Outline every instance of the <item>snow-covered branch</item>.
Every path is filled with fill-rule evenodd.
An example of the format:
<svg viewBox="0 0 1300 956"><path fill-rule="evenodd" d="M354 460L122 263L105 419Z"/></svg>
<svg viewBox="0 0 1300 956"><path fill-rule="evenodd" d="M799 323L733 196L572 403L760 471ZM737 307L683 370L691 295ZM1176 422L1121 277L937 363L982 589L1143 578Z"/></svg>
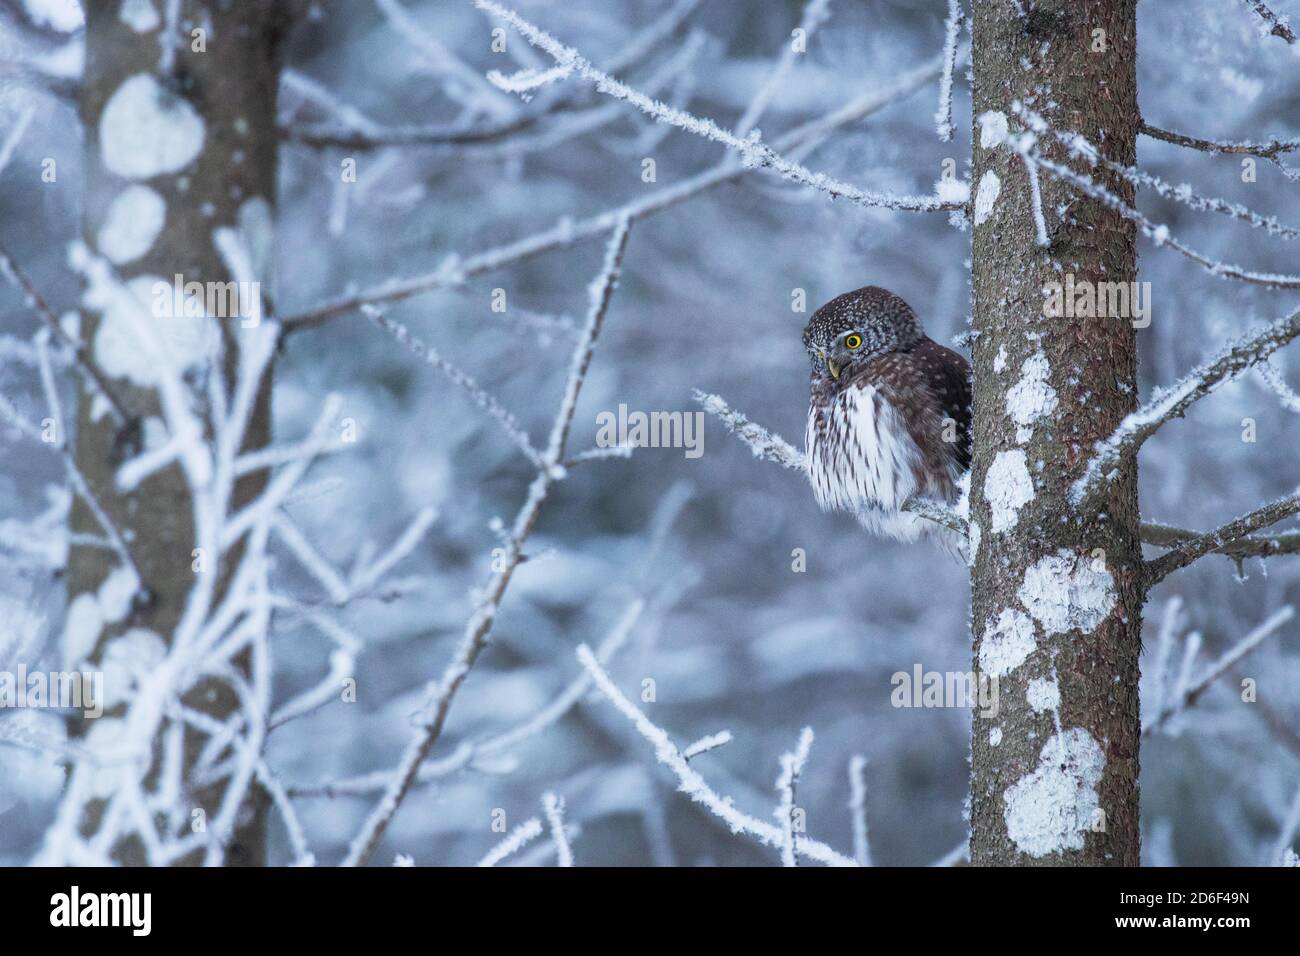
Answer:
<svg viewBox="0 0 1300 956"><path fill-rule="evenodd" d="M478 867L493 867L522 848L543 833L543 826L539 818L533 817L518 826L503 840L479 861Z"/></svg>
<svg viewBox="0 0 1300 956"><path fill-rule="evenodd" d="M1097 446L1096 453L1072 488L1071 500L1077 505L1112 473L1122 456L1133 453L1165 423L1184 414L1193 403L1210 394L1223 384L1255 365L1300 335L1300 310L1228 345L1217 355L1194 369L1178 383L1160 390L1143 406L1126 416L1114 433Z"/></svg>
<svg viewBox="0 0 1300 956"><path fill-rule="evenodd" d="M1150 588L1172 573L1211 553L1224 553L1238 543L1250 543L1261 547L1270 539L1251 539L1252 533L1277 523L1300 512L1300 489L1290 495L1264 505L1213 530L1176 545L1162 556L1145 562L1144 575L1146 586ZM1281 542L1275 538L1270 541L1277 548L1260 557L1292 552L1281 551Z"/></svg>
<svg viewBox="0 0 1300 956"><path fill-rule="evenodd" d="M959 0L948 0L948 14L945 26L945 38L943 50L944 69L940 81L938 106L935 116L936 130L941 141L946 142L950 141L953 135L952 114L952 101L953 79L958 57L958 44L960 32L964 19L964 13Z"/></svg>
<svg viewBox="0 0 1300 956"><path fill-rule="evenodd" d="M1281 555L1300 553L1300 532L1282 532L1284 533L1247 535L1227 541L1210 553L1223 555L1238 562L1251 557L1262 558ZM1143 543L1167 549L1184 545L1201 537L1201 532L1148 521L1141 526L1141 538Z"/></svg>
<svg viewBox="0 0 1300 956"><path fill-rule="evenodd" d="M627 102L659 122L668 124L725 146L738 154L744 167L769 169L792 182L819 190L833 198L843 198L864 207L929 212L959 209L962 204L930 196L909 196L872 192L812 171L763 142L756 130L742 136L721 127L715 122L666 105L625 84L594 66L575 49L566 46L513 11L491 0L474 0L476 6L504 20L532 44L549 54L560 68L546 73L547 80L577 75L593 84L598 92ZM498 87L509 88L513 80L495 71L488 76Z"/></svg>
<svg viewBox="0 0 1300 956"><path fill-rule="evenodd" d="M0 244L0 272L22 293L25 302L38 316L56 337L67 345L77 365L92 387L105 398L110 413L120 428L132 423L138 428L138 421L131 416L109 382L87 355L83 343L73 338L64 328L58 317L30 279L4 247Z"/></svg>
<svg viewBox="0 0 1300 956"><path fill-rule="evenodd" d="M571 867L575 864L571 846L565 833L564 816L565 801L550 791L543 795L542 801L551 837L557 853L557 866L562 867Z"/></svg>
<svg viewBox="0 0 1300 956"><path fill-rule="evenodd" d="M782 828L756 818L737 809L731 800L716 793L688 762L666 732L651 721L613 682L585 643L577 649L578 659L593 677L597 688L636 728L654 748L656 759L671 770L679 780L679 790L723 820L734 833L743 833L756 838L763 844L779 849L786 845L785 833ZM856 862L818 841L806 837L800 841L800 852L806 857L828 865L855 866Z"/></svg>
<svg viewBox="0 0 1300 956"><path fill-rule="evenodd" d="M530 462L536 467L543 467L542 454L534 448L526 432L511 413L473 378L456 366L442 357L437 351L409 332L405 325L389 318L375 306L362 306L362 311L381 328L412 353L442 373L447 379L467 393L474 403L496 421Z"/></svg>
<svg viewBox="0 0 1300 956"><path fill-rule="evenodd" d="M682 751L683 759L689 760L704 753L714 750L731 742L733 738L730 730L724 730L717 733L706 736L685 747Z"/></svg>
<svg viewBox="0 0 1300 956"><path fill-rule="evenodd" d="M866 794L867 790L865 772L867 764L866 758L860 754L854 754L850 760L848 768L850 787L850 798L848 807L852 814L852 822L855 860L862 866L872 866L866 809Z"/></svg>
<svg viewBox="0 0 1300 956"><path fill-rule="evenodd" d="M512 119L519 113L516 104L486 81L480 72L469 65L443 43L435 31L424 28L398 0L374 0L375 4L391 25L412 47L420 52L428 66L449 80L444 88L449 97L460 101L467 109L488 114L498 121Z"/></svg>
<svg viewBox="0 0 1300 956"><path fill-rule="evenodd" d="M1283 606L1205 669L1199 678L1191 681L1190 672L1199 640L1190 641L1180 673L1171 693L1162 695L1163 699L1157 703L1156 712L1143 724L1142 735L1153 733L1178 714L1193 706L1206 689L1228 672L1241 660L1256 649L1281 626L1294 618L1295 612L1291 606ZM1165 676L1162 671L1158 677L1162 682Z"/></svg>
<svg viewBox="0 0 1300 956"><path fill-rule="evenodd" d="M563 396L555 418L544 457L512 525L499 571L495 570L468 621L456 652L441 674L426 686L414 733L391 776L379 801L351 843L343 865L363 866L374 853L390 823L416 781L419 770L440 735L453 700L485 646L507 588L524 556L524 548L554 484L565 477L562 465L569 431L579 396L619 276L630 229L628 217L619 218L608 242L601 273L589 288L589 309L583 333L576 343Z"/></svg>
<svg viewBox="0 0 1300 956"><path fill-rule="evenodd" d="M48 329L42 329L36 336L36 349L42 386L53 431L52 436L26 420L8 398L0 393L0 418L7 420L25 437L60 456L68 483L74 494L84 502L95 518L105 536L107 543L131 575L138 586L142 584L141 575L123 534L106 511L78 466L68 439L69 435L55 386L48 347Z"/></svg>
<svg viewBox="0 0 1300 956"><path fill-rule="evenodd" d="M286 330L304 329L359 309L362 305L398 301L432 290L458 286L475 276L607 234L623 216L634 222L687 201L715 187L738 179L752 171L728 157L717 165L679 183L662 188L623 205L580 220L563 218L553 227L464 258L451 254L435 271L410 278L386 282L356 294L350 294L281 319ZM882 89L871 89L838 108L781 135L773 147L789 152L818 141L835 131L881 110L933 81L941 72L942 64L938 58L905 74Z"/></svg>
<svg viewBox="0 0 1300 956"><path fill-rule="evenodd" d="M504 731L479 740L462 743L448 757L425 762L419 769L417 784L439 779L508 753L523 743L534 738L563 718L591 689L592 681L589 673L582 670L549 702L527 719ZM390 782L391 771L380 771L315 785L291 786L288 792L293 796L333 797L366 795L383 792ZM644 600L637 598L632 601L596 650L596 656L602 662L608 662L625 644L645 608Z"/></svg>
<svg viewBox="0 0 1300 956"><path fill-rule="evenodd" d="M395 146L432 146L456 149L501 145L531 130L548 117L577 110L581 99L578 88L560 90L553 96L536 98L528 111L502 119L445 125L382 126L353 111L341 109L328 101L335 98L319 89L308 92L295 80L294 87L326 108L339 122L313 124L283 124L282 133L286 138L314 148L335 147L366 150ZM617 53L606 62L605 69L613 75L639 66L667 41L679 33L702 0L677 0L668 10L638 33Z"/></svg>
<svg viewBox="0 0 1300 956"><path fill-rule="evenodd" d="M1148 137L1195 150L1215 154L1251 155L1275 161L1280 155L1300 149L1300 137L1272 140L1261 143L1247 141L1237 142L1209 140L1190 136L1158 127L1143 120L1140 132Z"/></svg>
<svg viewBox="0 0 1300 956"><path fill-rule="evenodd" d="M1133 223L1158 246L1168 246L1216 276L1279 289L1300 289L1300 276L1289 274L1277 274L1256 272L1234 264L1220 262L1186 245L1170 234L1169 226L1155 223L1144 214L1091 178L1079 173L1065 165L1046 158L1038 150L1031 150L1028 154L1037 167L1072 185L1081 192L1111 208Z"/></svg>
<svg viewBox="0 0 1300 956"><path fill-rule="evenodd" d="M736 126L736 136L745 137L755 128L773 99L786 83L786 79L800 53L795 44L790 43L785 45L777 63L762 86L749 103ZM799 27L805 47L815 32L830 16L830 0L806 0Z"/></svg>
<svg viewBox="0 0 1300 956"><path fill-rule="evenodd" d="M732 408L718 395L706 393L697 389L692 396L708 412L718 418L734 434L749 447L756 458L775 462L787 468L802 472L806 467L806 458L804 454L780 437L751 421L742 413Z"/></svg>
<svg viewBox="0 0 1300 956"><path fill-rule="evenodd" d="M1248 6L1263 20L1263 25L1267 27L1266 34L1279 37L1289 44L1295 44L1296 38L1285 17L1278 17L1263 0L1241 0Z"/></svg>
<svg viewBox="0 0 1300 956"><path fill-rule="evenodd" d="M779 801L775 814L782 827L783 839L781 850L783 866L792 867L797 866L798 851L797 844L797 834L801 829L796 819L796 790L799 778L807 761L814 736L810 727L804 727L795 749L782 755L780 759L780 771L776 783Z"/></svg>
<svg viewBox="0 0 1300 956"><path fill-rule="evenodd" d="M1260 228L1272 235L1287 239L1300 238L1300 230L1280 223L1275 216L1264 216L1239 203L1232 203L1220 198L1208 197L1198 194L1187 184L1174 185L1135 166L1128 166L1107 158L1097 146L1079 133L1049 130L1043 118L1021 106L1016 112L1038 132L1047 131L1070 150L1072 156L1084 159L1090 166L1100 165L1124 178L1136 187L1149 188L1164 198L1181 203L1195 210L1220 213L1247 223L1254 228ZM1017 137L1023 155L1033 143L1031 137Z"/></svg>
<svg viewBox="0 0 1300 956"><path fill-rule="evenodd" d="M1284 408L1291 413L1300 414L1300 394L1288 386L1283 377L1281 371L1274 366L1271 361L1267 360L1257 366L1256 373L1269 389L1279 400Z"/></svg>
<svg viewBox="0 0 1300 956"><path fill-rule="evenodd" d="M163 331L123 286L107 263L77 245L72 264L85 274L96 303L119 305L129 347L141 349L151 360L162 417L159 444L118 467L114 481L132 487L153 471L175 461L184 482L196 548L194 574L177 623L165 634L137 630L109 638L100 649L102 622L69 627L64 639L74 659L99 654L130 672L106 687L106 710L70 761L69 783L38 860L46 864L109 863L124 846L137 846L143 863L162 865L183 861L224 863L251 788L260 781L283 818L297 862L310 863L312 856L288 794L263 754L270 728L320 706L337 693L337 678L351 673L356 641L344 635L325 681L271 714L270 632L273 613L284 606L270 593L268 545L273 527L290 527L281 509L327 441L339 404L328 397L310 437L263 460L245 452L254 407L280 332L274 321L235 332L204 359L211 369L229 369L234 384L219 372L189 375L163 339ZM286 536L309 568L340 596L370 588L412 549L432 519L432 511L420 514L392 548L344 580L327 566L296 528ZM55 431L65 433L46 344L50 331L42 329L36 347ZM143 583L130 564L109 574L119 602L128 604ZM230 697L232 709L213 717L183 703L201 689L207 700L220 689ZM254 470L279 469L251 501L235 493L236 482ZM205 831L195 832L190 825L195 790L214 793ZM106 525L110 539L123 537ZM223 348L237 350L228 362ZM183 742L196 734L195 747Z"/></svg>

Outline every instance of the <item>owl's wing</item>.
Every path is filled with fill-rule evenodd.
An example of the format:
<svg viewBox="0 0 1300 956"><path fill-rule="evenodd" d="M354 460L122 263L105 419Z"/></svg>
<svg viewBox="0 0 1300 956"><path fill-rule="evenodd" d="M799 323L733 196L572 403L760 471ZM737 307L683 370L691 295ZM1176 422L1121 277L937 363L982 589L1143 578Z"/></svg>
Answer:
<svg viewBox="0 0 1300 956"><path fill-rule="evenodd" d="M970 365L964 357L926 337L911 352L938 406L941 420L950 418L956 422L957 441L952 444L952 449L962 472L970 467L972 455L972 386Z"/></svg>
<svg viewBox="0 0 1300 956"><path fill-rule="evenodd" d="M855 377L853 384L859 387L872 385L898 414L917 452L912 465L916 487L921 493L949 501L956 499L958 478L969 466L971 458L971 387L968 364L963 357L928 338L923 338L912 350L887 353L869 361Z"/></svg>

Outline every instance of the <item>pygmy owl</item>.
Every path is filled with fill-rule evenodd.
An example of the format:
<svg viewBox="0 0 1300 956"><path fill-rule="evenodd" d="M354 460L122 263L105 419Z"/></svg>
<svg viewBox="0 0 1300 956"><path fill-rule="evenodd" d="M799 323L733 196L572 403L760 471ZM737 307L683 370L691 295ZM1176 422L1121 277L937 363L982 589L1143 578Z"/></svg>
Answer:
<svg viewBox="0 0 1300 956"><path fill-rule="evenodd" d="M927 497L951 504L959 497L959 481L971 460L971 381L968 361L924 335L913 311L902 298L882 288L869 286L836 297L815 312L802 334L812 365L810 405L806 431L806 467L816 497L822 508L852 511L869 531L910 542L940 526L900 509L910 497Z"/></svg>

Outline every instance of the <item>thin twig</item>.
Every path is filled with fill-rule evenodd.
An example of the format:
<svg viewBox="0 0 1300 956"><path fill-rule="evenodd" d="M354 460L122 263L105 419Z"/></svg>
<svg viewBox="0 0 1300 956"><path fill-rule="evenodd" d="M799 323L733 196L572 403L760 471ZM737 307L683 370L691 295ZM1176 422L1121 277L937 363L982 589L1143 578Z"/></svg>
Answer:
<svg viewBox="0 0 1300 956"><path fill-rule="evenodd" d="M1265 639L1294 617L1296 611L1289 605L1279 609L1208 667L1196 681L1186 681L1175 697L1164 702L1160 709L1142 726L1142 735L1148 735L1158 729L1174 716L1193 706L1206 689L1234 667L1241 660L1260 646Z"/></svg>
<svg viewBox="0 0 1300 956"><path fill-rule="evenodd" d="M1262 19L1269 28L1268 34L1279 37L1289 44L1295 44L1296 37L1286 21L1280 18L1261 0L1241 0L1245 4L1253 9Z"/></svg>
<svg viewBox="0 0 1300 956"><path fill-rule="evenodd" d="M714 122L668 106L621 82L593 65L573 48L566 46L513 11L490 0L474 0L476 6L504 20L531 43L549 54L561 69L557 76L579 75L594 85L598 92L626 101L659 122L668 124L721 144L736 152L745 166L772 170L791 182L814 188L834 198L844 198L864 207L926 212L955 210L963 207L962 203L942 200L935 196L904 196L872 192L812 171L763 142L756 131L744 137L722 128ZM500 86L509 88L511 80L494 71L488 78Z"/></svg>
<svg viewBox="0 0 1300 956"><path fill-rule="evenodd" d="M1144 562L1143 575L1145 586L1149 589L1169 575L1208 554L1220 552L1237 542L1248 540L1252 533L1276 523L1300 512L1300 490L1290 495L1267 504L1220 527L1178 545L1160 557Z"/></svg>
<svg viewBox="0 0 1300 956"><path fill-rule="evenodd" d="M679 790L727 823L733 833L745 833L774 848L781 848L786 841L782 828L751 816L737 809L731 799L719 795L687 761L665 731L656 725L618 689L585 644L577 648L578 659L592 676L600 692L626 717L631 721L641 735L653 745L656 759L671 770L679 780ZM805 857L833 866L856 866L855 861L835 851L819 841L806 837L800 841L800 851Z"/></svg>
<svg viewBox="0 0 1300 956"><path fill-rule="evenodd" d="M1300 532L1285 532L1271 535L1247 535L1226 542L1210 553L1220 554L1238 561L1253 557L1265 558L1273 556L1300 553ZM1152 522L1141 524L1141 539L1143 543L1165 548L1183 545L1202 536L1201 532Z"/></svg>
<svg viewBox="0 0 1300 956"><path fill-rule="evenodd" d="M337 298L280 320L287 331L308 328L359 309L361 305L397 301L437 289L458 286L472 277L610 233L621 216L635 221L673 207L715 187L739 179L752 171L729 157L718 164L682 182L582 220L563 219L554 226L506 244L463 258L452 256L433 272L405 279L383 283L356 294ZM938 58L905 74L886 89L867 91L843 106L782 135L773 145L777 150L792 151L880 110L926 85L939 75L942 65Z"/></svg>
<svg viewBox="0 0 1300 956"><path fill-rule="evenodd" d="M314 148L335 147L350 149L375 149L393 146L429 146L462 147L495 144L529 130L550 115L576 109L580 99L578 89L565 89L537 104L532 111L512 118L475 125L460 123L450 125L385 127L369 122L348 122L344 128L329 124L295 124L282 127L281 136ZM605 69L612 74L618 74L637 66L668 40L678 34L702 0L678 0L662 16L632 38L626 46L606 63Z"/></svg>
<svg viewBox="0 0 1300 956"><path fill-rule="evenodd" d="M21 291L26 302L59 339L68 346L78 366L98 392L105 398L110 412L120 428L135 419L128 412L103 374L89 358L84 344L71 336L66 330L47 302L26 274L2 245L0 245L0 267L10 282Z"/></svg>
<svg viewBox="0 0 1300 956"><path fill-rule="evenodd" d="M515 519L500 570L494 572L487 589L469 619L459 647L440 677L426 687L415 734L408 743L382 797L351 843L343 865L362 866L372 857L389 825L417 778L419 770L441 733L456 694L486 644L502 600L515 571L522 560L524 546L535 525L553 484L564 477L562 466L568 432L594 348L618 280L629 233L629 220L624 218L618 221L608 244L602 272L590 288L590 308L583 335L576 345L560 409L553 425L544 460Z"/></svg>
<svg viewBox="0 0 1300 956"><path fill-rule="evenodd" d="M543 794L543 805L553 843L556 849L557 857L557 867L574 867L574 860L572 850L568 839L565 833L565 827L563 817L565 802L562 798L551 792Z"/></svg>
<svg viewBox="0 0 1300 956"><path fill-rule="evenodd" d="M1300 149L1300 138L1278 139L1263 143L1218 141L1192 137L1155 126L1143 120L1139 132L1149 137L1187 148L1215 154L1228 154L1251 155L1272 160L1276 160L1279 155Z"/></svg>

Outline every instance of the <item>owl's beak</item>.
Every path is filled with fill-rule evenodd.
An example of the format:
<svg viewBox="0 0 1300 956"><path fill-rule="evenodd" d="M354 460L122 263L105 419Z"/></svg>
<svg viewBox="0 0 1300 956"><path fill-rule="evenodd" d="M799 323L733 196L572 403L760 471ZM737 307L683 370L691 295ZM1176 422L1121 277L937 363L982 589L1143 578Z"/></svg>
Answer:
<svg viewBox="0 0 1300 956"><path fill-rule="evenodd" d="M841 366L833 359L828 359L827 362L828 368L833 378L838 380L841 370Z"/></svg>

